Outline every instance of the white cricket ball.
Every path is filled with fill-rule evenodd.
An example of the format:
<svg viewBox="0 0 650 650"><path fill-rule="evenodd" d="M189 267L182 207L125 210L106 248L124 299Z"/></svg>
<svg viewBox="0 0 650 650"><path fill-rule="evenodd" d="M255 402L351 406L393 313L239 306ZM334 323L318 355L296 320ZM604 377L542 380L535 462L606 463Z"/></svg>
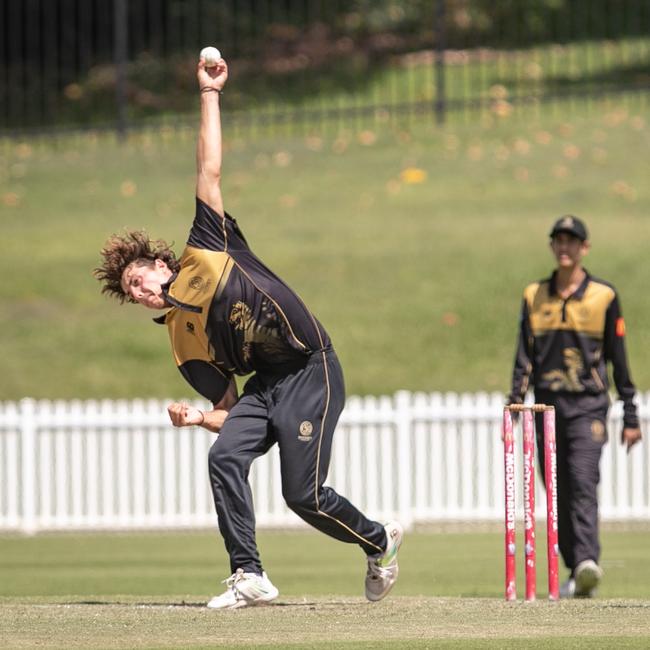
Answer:
<svg viewBox="0 0 650 650"><path fill-rule="evenodd" d="M219 50L214 47L210 46L202 49L200 53L200 58L204 59L205 65L206 68L215 67L221 58L221 54Z"/></svg>

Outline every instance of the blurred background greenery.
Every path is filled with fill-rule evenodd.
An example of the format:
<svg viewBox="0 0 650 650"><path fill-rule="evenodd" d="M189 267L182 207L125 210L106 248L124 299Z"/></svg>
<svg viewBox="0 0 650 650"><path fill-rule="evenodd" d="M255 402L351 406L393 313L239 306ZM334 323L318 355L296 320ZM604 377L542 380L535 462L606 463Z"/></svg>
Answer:
<svg viewBox="0 0 650 650"><path fill-rule="evenodd" d="M229 87L225 109L237 117L238 127L247 132L260 126L283 124L313 128L379 112L424 113L435 111L440 119L449 111L468 111L497 104L502 112L513 104L647 89L650 84L650 5L643 0L329 0L108 0L34 0L22 3L0 0L0 30L5 46L0 55L0 127L4 133L82 127L120 128L192 122L196 107L194 72L198 52L206 44L218 45L237 81Z"/></svg>
<svg viewBox="0 0 650 650"><path fill-rule="evenodd" d="M238 218L255 251L298 291L329 330L345 366L349 394L384 394L399 390L507 390L513 357L520 297L524 286L552 270L546 235L554 218L572 212L587 220L594 238L587 268L618 286L627 320L632 372L641 390L650 387L648 302L643 265L648 234L650 7L639 0L525 0L337 1L305 0L229 2L219 0L65 1L18 3L1 0L5 45L0 66L6 84L0 84L0 211L6 245L0 260L0 324L3 334L2 398L180 396L189 390L171 366L166 331L150 323L150 314L103 299L91 274L105 238L122 227L145 228L182 249L193 215L196 96L194 68L199 49L216 43L230 63L230 77L223 101L225 143L224 192L226 208Z"/></svg>

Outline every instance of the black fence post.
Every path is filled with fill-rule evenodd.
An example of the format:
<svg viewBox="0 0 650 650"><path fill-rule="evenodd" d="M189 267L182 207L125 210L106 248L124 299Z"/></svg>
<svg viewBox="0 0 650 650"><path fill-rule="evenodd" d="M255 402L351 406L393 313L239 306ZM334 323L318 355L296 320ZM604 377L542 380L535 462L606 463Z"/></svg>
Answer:
<svg viewBox="0 0 650 650"><path fill-rule="evenodd" d="M116 91L116 128L118 137L121 141L125 139L128 126L127 121L127 95L126 91L127 75L128 35L127 0L114 0L114 55Z"/></svg>
<svg viewBox="0 0 650 650"><path fill-rule="evenodd" d="M445 73L446 24L446 0L435 0L435 24L434 28L435 42L435 84L436 88L435 107L436 120L438 124L443 124L446 118Z"/></svg>

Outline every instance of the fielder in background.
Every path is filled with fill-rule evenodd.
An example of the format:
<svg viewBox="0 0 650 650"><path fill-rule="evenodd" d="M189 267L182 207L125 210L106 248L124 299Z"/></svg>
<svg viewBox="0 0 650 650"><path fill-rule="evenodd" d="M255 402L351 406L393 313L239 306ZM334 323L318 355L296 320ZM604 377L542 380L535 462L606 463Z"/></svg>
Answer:
<svg viewBox="0 0 650 650"><path fill-rule="evenodd" d="M373 602L385 597L398 576L397 552L403 538L399 523L384 525L370 520L334 490L323 485L327 474L334 430L345 400L342 371L327 333L298 296L254 255L235 220L224 210L221 191L222 149L220 98L229 73L224 59L213 62L200 59L197 72L201 109L197 149L196 213L186 246L179 261L164 241L152 241L145 232L133 231L111 237L102 251L103 263L94 273L104 285L102 291L119 299L167 312L154 320L167 326L176 365L191 386L214 405L206 413L185 403L173 403L167 408L172 422L176 427L199 426L219 434L209 453L209 474L221 533L229 556L232 574L226 581L226 591L209 601L209 608L228 609L268 603L278 597L278 591L264 572L256 544L253 504L248 475L253 460L279 444L283 495L289 507L313 527L343 542L358 544L367 556L366 597ZM254 373L238 397L234 376Z"/></svg>
<svg viewBox="0 0 650 650"><path fill-rule="evenodd" d="M558 265L550 278L529 285L524 292L518 341L509 403L522 403L530 384L534 386L535 402L554 406L556 411L559 550L571 576L560 588L561 597L592 597L601 579L597 489L600 478L599 464L602 448L607 439L606 421L609 404L607 363L611 361L615 386L624 405L622 441L629 449L642 438L634 401L635 391L628 369L625 347L625 327L617 292L609 283L591 276L581 263L590 248L586 226L579 218L568 215L557 220L550 233L550 245ZM538 447L540 467L544 468L544 446L539 433L543 428L538 419Z"/></svg>

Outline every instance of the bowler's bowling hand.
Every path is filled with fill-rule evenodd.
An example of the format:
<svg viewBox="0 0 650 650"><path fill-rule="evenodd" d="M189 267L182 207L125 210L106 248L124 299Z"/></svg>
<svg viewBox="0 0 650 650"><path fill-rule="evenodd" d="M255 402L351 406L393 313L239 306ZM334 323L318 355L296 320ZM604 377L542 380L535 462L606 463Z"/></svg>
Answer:
<svg viewBox="0 0 650 650"><path fill-rule="evenodd" d="M174 402L168 406L167 410L171 421L174 426L179 427L198 425L202 424L204 420L204 415L202 411L184 402Z"/></svg>
<svg viewBox="0 0 650 650"><path fill-rule="evenodd" d="M622 431L621 438L621 443L626 444L628 452L638 442L642 439L642 433L640 428L636 428L624 427Z"/></svg>
<svg viewBox="0 0 650 650"><path fill-rule="evenodd" d="M197 68L197 77L200 88L202 92L209 92L209 88L217 91L221 91L226 83L228 76L228 66L223 58L218 61L216 65L212 67L206 68L204 59L200 59Z"/></svg>

